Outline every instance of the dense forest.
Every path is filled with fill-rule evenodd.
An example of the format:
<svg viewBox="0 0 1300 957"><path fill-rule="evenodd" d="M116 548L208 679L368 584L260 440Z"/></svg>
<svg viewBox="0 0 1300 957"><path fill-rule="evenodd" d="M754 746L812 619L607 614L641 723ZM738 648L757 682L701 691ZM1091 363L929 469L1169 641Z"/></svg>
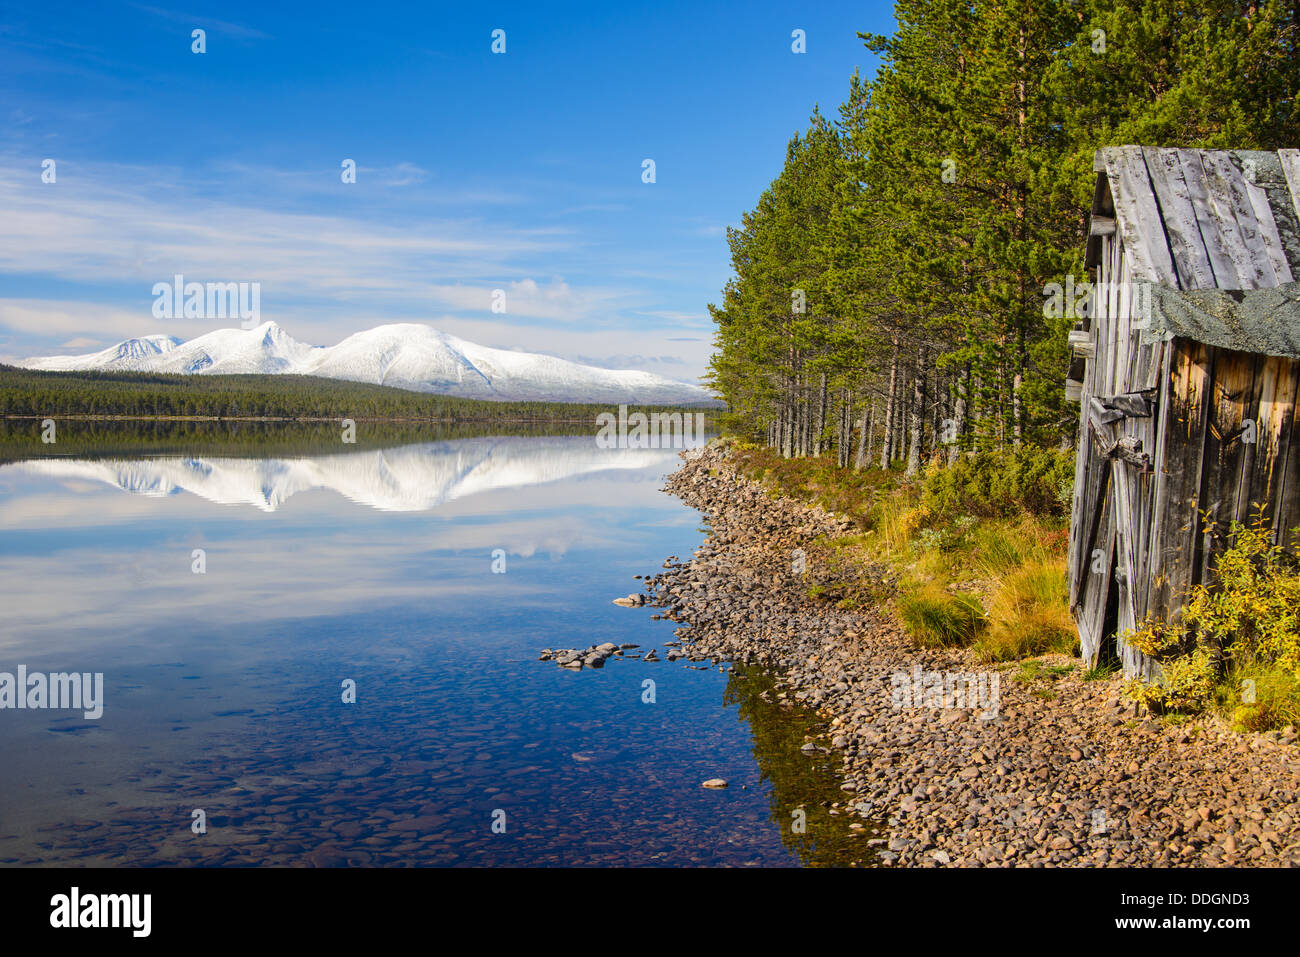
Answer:
<svg viewBox="0 0 1300 957"><path fill-rule="evenodd" d="M1085 280L1082 262L1096 148L1121 144L1242 149L1300 147L1299 2L1204 0L1078 0L1071 2L904 0L896 5L898 29L892 36L859 35L882 62L873 80L855 74L834 118L814 108L809 127L788 143L784 168L728 237L734 273L712 311L717 341L708 381L729 406L729 427L792 456L834 454L840 466L904 463L910 473L938 452L1070 443L1078 411L1064 402L1069 317L1053 318L1044 306L1048 284Z"/></svg>
<svg viewBox="0 0 1300 957"><path fill-rule="evenodd" d="M597 414L608 410L608 405L530 401L493 402L414 392L392 387L297 375L193 375L111 372L47 372L0 365L0 417L50 417L84 415L143 417L183 417L322 419L509 423L582 423L594 429Z"/></svg>
<svg viewBox="0 0 1300 957"><path fill-rule="evenodd" d="M57 442L44 442L42 420L29 418L0 418L0 463L50 457L109 458L168 455L191 456L293 457L390 448L397 446L483 437L591 435L591 422L503 422L465 421L447 422L375 420L358 422L353 442L342 447L339 420L323 421L220 420L206 419L57 419Z"/></svg>

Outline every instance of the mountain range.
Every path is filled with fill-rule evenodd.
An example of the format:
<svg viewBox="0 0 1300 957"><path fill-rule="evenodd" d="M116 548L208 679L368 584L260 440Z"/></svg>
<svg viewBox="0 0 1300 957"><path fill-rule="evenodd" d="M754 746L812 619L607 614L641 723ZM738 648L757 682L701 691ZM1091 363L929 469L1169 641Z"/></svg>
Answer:
<svg viewBox="0 0 1300 957"><path fill-rule="evenodd" d="M191 374L293 374L378 384L469 399L679 405L713 403L711 395L700 386L641 371L602 369L549 356L481 346L417 323L383 325L354 334L333 346L316 347L295 340L273 321L251 329L233 328L218 329L187 341L169 335L153 335L129 339L96 353L72 356L33 357L15 363L25 368L55 371L121 371Z"/></svg>

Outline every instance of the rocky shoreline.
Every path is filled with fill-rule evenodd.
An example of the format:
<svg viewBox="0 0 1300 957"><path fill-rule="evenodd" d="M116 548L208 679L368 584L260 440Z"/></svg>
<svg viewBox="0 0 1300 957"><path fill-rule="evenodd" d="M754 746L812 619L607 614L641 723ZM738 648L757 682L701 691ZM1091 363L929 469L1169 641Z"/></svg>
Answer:
<svg viewBox="0 0 1300 957"><path fill-rule="evenodd" d="M1084 681L1081 667L1054 669L1049 692L1041 683L1013 680L1016 667L982 665L967 651L917 648L884 609L849 612L810 597L800 568L815 539L848 533L849 522L788 498L776 498L732 469L724 446L688 450L665 488L702 513L712 532L688 562L665 561L664 572L645 578L647 601L673 621L688 657L761 664L781 678L775 698L818 709L828 722L827 745L841 752L847 812L880 825L888 836L877 840L880 863L910 866L1268 866L1300 864L1300 775L1295 730L1240 736L1209 717L1174 725L1139 714L1121 695L1120 678ZM1058 656L1049 664L1078 665L1078 660Z"/></svg>

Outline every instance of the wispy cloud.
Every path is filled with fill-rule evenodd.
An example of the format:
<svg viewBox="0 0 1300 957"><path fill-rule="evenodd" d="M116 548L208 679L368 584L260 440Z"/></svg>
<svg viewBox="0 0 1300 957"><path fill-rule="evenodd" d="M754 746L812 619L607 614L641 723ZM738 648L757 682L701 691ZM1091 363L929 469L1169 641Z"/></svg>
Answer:
<svg viewBox="0 0 1300 957"><path fill-rule="evenodd" d="M638 314L679 323L688 324L708 322L710 317L706 313L687 312L666 310L648 311L642 310ZM686 340L672 340L676 341L688 341Z"/></svg>
<svg viewBox="0 0 1300 957"><path fill-rule="evenodd" d="M270 35L251 27L202 15L186 13L133 3L130 5L144 12L190 27L201 28L239 39L271 39Z"/></svg>
<svg viewBox="0 0 1300 957"><path fill-rule="evenodd" d="M519 317L563 321L587 320L602 313L607 314L629 296L625 290L590 287L573 290L565 280L557 278L544 285L532 278L479 287L465 285L439 286L432 289L431 294L440 304L454 309L491 311L494 302L500 302L499 314Z"/></svg>
<svg viewBox="0 0 1300 957"><path fill-rule="evenodd" d="M103 306L94 302L14 298L0 300L0 328L13 332L50 337L72 337L60 345L63 349L99 348L128 337L158 332L158 323L147 309L134 310ZM30 353L10 347L1 359L26 358ZM89 330L95 331L93 336L82 335Z"/></svg>
<svg viewBox="0 0 1300 957"><path fill-rule="evenodd" d="M112 177L95 170L60 163L56 183L41 183L39 160L20 164L11 160L0 165L0 273L49 277L70 282L136 285L140 302L149 303L152 285L179 272L200 280L249 280L263 283L263 302L331 299L342 302L383 299L427 304L466 298L448 280L470 276L519 275L511 260L525 254L552 254L573 242L564 232L553 228L524 228L470 218L431 220L403 224L365 221L338 214L291 212L197 196L152 170L120 167ZM572 306L573 293L520 284L520 305L534 300ZM607 296L591 294L590 302Z"/></svg>

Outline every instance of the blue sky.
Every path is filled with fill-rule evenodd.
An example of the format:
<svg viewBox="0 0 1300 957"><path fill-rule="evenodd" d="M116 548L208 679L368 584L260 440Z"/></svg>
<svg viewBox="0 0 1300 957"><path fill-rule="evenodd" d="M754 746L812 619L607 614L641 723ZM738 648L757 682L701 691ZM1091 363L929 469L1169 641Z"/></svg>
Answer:
<svg viewBox="0 0 1300 957"><path fill-rule="evenodd" d="M153 284L181 273L190 281L259 281L262 320L275 320L299 340L322 346L381 323L420 321L476 342L692 379L703 371L712 335L706 309L730 274L724 235L779 171L789 136L804 128L815 103L833 115L855 66L870 76L877 63L855 34L893 31L890 4L718 3L714 4L228 4L9 4L0 15L0 357L92 351L130 336L161 332L189 339L230 321L153 318ZM806 54L790 51L795 28L806 31ZM506 53L492 54L492 30L505 30ZM505 290L506 314L490 311L494 289ZM357 163L356 183L340 181L345 158ZM206 30L206 53L191 52L195 28ZM642 162L654 159L656 183L642 183ZM44 159L55 160L55 183L41 182Z"/></svg>

